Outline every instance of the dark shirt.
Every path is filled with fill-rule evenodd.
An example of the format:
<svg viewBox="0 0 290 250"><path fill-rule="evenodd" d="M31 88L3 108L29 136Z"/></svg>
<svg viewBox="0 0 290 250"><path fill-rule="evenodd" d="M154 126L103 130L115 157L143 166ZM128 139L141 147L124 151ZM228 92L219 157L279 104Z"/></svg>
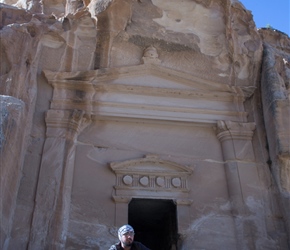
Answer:
<svg viewBox="0 0 290 250"><path fill-rule="evenodd" d="M131 247L131 250L151 250L145 246L141 243L136 241L134 241ZM122 245L121 247L121 242L120 242L116 244L111 246L109 250L123 250Z"/></svg>

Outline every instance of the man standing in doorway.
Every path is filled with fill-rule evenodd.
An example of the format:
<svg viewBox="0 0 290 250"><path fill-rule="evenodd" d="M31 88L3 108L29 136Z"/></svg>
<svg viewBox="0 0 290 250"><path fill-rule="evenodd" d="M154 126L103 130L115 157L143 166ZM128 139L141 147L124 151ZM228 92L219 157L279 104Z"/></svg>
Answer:
<svg viewBox="0 0 290 250"><path fill-rule="evenodd" d="M109 250L151 250L145 246L141 243L136 241L134 241L134 229L129 225L124 225L118 229L118 237L120 241L120 242L111 246Z"/></svg>

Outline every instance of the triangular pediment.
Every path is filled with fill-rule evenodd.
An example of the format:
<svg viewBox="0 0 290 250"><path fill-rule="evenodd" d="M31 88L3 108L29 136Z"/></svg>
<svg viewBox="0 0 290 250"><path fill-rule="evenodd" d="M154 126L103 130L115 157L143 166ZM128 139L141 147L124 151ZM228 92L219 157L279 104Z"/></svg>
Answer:
<svg viewBox="0 0 290 250"><path fill-rule="evenodd" d="M45 71L45 74L49 81L53 82L57 82L61 81L63 85L66 82L83 82L81 83L89 82L97 87L99 85L104 85L108 86L113 85L123 85L137 87L159 88L164 89L175 89L207 92L208 91L231 93L237 94L237 90L231 86L223 83L214 82L180 71L169 68L156 64L142 64L140 65L128 66L124 67L100 69L96 70L83 72L55 72Z"/></svg>
<svg viewBox="0 0 290 250"><path fill-rule="evenodd" d="M149 155L144 158L135 159L117 163L111 163L110 165L113 171L117 174L121 173L130 174L146 174L150 175L154 174L169 175L190 175L193 171L189 168L171 161L167 161L163 160L156 156L152 155Z"/></svg>
<svg viewBox="0 0 290 250"><path fill-rule="evenodd" d="M222 83L213 82L208 80L202 79L191 74L164 67L160 65L154 64L142 64L142 65L122 67L118 68L114 68L104 69L100 70L94 80L97 85L107 84L105 85L124 85L136 87L142 87L168 89L175 89L193 91L197 91L206 92L208 91L232 93L236 93L236 91L230 86L226 84Z"/></svg>
<svg viewBox="0 0 290 250"><path fill-rule="evenodd" d="M114 186L117 196L124 195L132 195L132 193L140 195L148 195L147 191L154 191L154 195L161 195L156 193L156 191L164 192L163 194L171 195L175 192L187 193L189 191L187 187L188 177L192 174L192 170L189 168L171 161L162 160L157 156L153 155L149 155L144 158L135 159L116 163L111 163L110 166L116 176L116 185Z"/></svg>

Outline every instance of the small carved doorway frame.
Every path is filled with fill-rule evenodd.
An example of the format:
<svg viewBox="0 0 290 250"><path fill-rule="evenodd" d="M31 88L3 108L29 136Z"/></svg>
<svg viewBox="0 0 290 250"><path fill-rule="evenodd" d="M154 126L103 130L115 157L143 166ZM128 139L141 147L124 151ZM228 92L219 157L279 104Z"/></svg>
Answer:
<svg viewBox="0 0 290 250"><path fill-rule="evenodd" d="M135 198L144 199L161 199L171 200L175 202L177 210L178 232L181 234L187 229L189 220L189 208L192 202L189 198L188 177L192 174L192 170L189 168L171 161L166 161L161 159L155 155L148 155L143 158L136 159L115 163L111 163L110 166L116 176L116 183L112 197L116 204L115 217L115 226L119 226L128 223L128 207L131 200Z"/></svg>

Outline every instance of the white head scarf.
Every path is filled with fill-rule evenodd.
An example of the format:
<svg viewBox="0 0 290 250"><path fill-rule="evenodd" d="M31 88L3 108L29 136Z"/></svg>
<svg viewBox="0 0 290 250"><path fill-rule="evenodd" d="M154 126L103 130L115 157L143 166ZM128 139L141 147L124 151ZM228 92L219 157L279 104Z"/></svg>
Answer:
<svg viewBox="0 0 290 250"><path fill-rule="evenodd" d="M123 235L128 232L133 232L134 234L134 230L132 226L128 225L123 225L123 226L119 228L118 233L119 240L121 240L122 235Z"/></svg>

